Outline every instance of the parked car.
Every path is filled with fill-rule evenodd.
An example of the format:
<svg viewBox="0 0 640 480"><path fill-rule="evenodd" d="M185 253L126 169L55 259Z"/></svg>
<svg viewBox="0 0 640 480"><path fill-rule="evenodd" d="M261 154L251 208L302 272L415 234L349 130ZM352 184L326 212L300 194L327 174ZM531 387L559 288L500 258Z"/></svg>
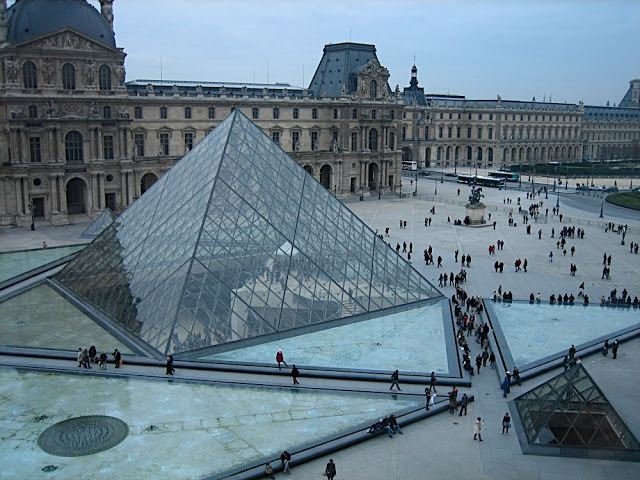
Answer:
<svg viewBox="0 0 640 480"><path fill-rule="evenodd" d="M425 177L430 176L430 173L426 171L419 171L418 174L419 177Z"/></svg>
<svg viewBox="0 0 640 480"><path fill-rule="evenodd" d="M612 186L606 189L607 194L608 193L617 193L618 191L618 187L616 186Z"/></svg>

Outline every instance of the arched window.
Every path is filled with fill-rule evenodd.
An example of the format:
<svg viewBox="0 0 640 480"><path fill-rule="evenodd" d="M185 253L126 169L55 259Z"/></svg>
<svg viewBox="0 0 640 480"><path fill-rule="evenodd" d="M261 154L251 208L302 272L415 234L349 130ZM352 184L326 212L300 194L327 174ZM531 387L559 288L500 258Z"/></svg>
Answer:
<svg viewBox="0 0 640 480"><path fill-rule="evenodd" d="M38 110L36 105L30 105L28 108L28 117L31 119L37 119L38 117Z"/></svg>
<svg viewBox="0 0 640 480"><path fill-rule="evenodd" d="M447 147L446 152L446 158L445 156L447 163L450 159L451 151L451 147Z"/></svg>
<svg viewBox="0 0 640 480"><path fill-rule="evenodd" d="M318 112L317 108L313 108L312 111L312 119L317 119L318 117Z"/></svg>
<svg viewBox="0 0 640 480"><path fill-rule="evenodd" d="M459 157L459 151L460 147L457 146L455 149L454 156L454 160L457 161L458 161Z"/></svg>
<svg viewBox="0 0 640 480"><path fill-rule="evenodd" d="M62 77L63 89L68 90L75 90L76 86L75 72L75 68L71 63L67 63L62 66Z"/></svg>
<svg viewBox="0 0 640 480"><path fill-rule="evenodd" d="M378 133L377 129L373 128L369 131L369 150L373 151L377 151L378 149Z"/></svg>
<svg viewBox="0 0 640 480"><path fill-rule="evenodd" d="M104 91L107 90L111 90L111 70L109 66L105 65L101 65L99 68L99 89Z"/></svg>
<svg viewBox="0 0 640 480"><path fill-rule="evenodd" d="M142 111L142 107L138 106L136 106L134 110L134 118L137 119L142 119L143 117Z"/></svg>
<svg viewBox="0 0 640 480"><path fill-rule="evenodd" d="M252 119L258 119L259 117L259 109L257 107L253 107L252 110Z"/></svg>
<svg viewBox="0 0 640 480"><path fill-rule="evenodd" d="M280 108L277 107L273 108L273 119L279 119L279 109Z"/></svg>
<svg viewBox="0 0 640 480"><path fill-rule="evenodd" d="M160 118L163 119L167 119L167 107L162 106L161 108L160 106Z"/></svg>
<svg viewBox="0 0 640 480"><path fill-rule="evenodd" d="M370 81L370 89L369 96L372 97L376 97L377 95L377 83L375 79L374 79Z"/></svg>
<svg viewBox="0 0 640 480"><path fill-rule="evenodd" d="M34 63L30 61L28 61L23 64L23 80L25 89L38 89L37 80L37 69Z"/></svg>
<svg viewBox="0 0 640 480"><path fill-rule="evenodd" d="M493 162L493 148L489 147L488 152L488 162L491 163Z"/></svg>
<svg viewBox="0 0 640 480"><path fill-rule="evenodd" d="M469 145L469 147L467 147L467 160L470 161L472 160L472 149Z"/></svg>
<svg viewBox="0 0 640 480"><path fill-rule="evenodd" d="M478 147L477 154L477 158L478 162L482 162L483 156L483 152L482 147Z"/></svg>
<svg viewBox="0 0 640 480"><path fill-rule="evenodd" d="M437 161L440 162L442 157L442 155L443 147L438 147L437 152Z"/></svg>
<svg viewBox="0 0 640 480"><path fill-rule="evenodd" d="M185 107L184 112L185 119L191 119L192 117L192 111L191 107Z"/></svg>
<svg viewBox="0 0 640 480"><path fill-rule="evenodd" d="M65 147L66 163L83 163L83 138L79 131L71 131L66 134L65 139Z"/></svg>
<svg viewBox="0 0 640 480"><path fill-rule="evenodd" d="M298 108L294 108L293 111L293 119L298 119L299 117L299 110Z"/></svg>
<svg viewBox="0 0 640 480"><path fill-rule="evenodd" d="M104 106L103 109L103 118L106 119L110 119L111 117L111 107L109 106Z"/></svg>
<svg viewBox="0 0 640 480"><path fill-rule="evenodd" d="M393 132L389 132L389 149L394 150L395 150L395 132L391 131Z"/></svg>

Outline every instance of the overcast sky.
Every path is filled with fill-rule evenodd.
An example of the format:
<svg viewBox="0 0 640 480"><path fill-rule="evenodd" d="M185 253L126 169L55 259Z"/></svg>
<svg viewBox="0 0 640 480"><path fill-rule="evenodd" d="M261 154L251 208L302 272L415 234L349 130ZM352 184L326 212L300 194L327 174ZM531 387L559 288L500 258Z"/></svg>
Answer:
<svg viewBox="0 0 640 480"><path fill-rule="evenodd" d="M617 104L626 92L629 80L640 77L640 1L542 0L428 1L316 0L116 0L114 5L116 42L126 53L127 79L159 79L162 71L163 79L244 82L285 82L299 86L308 86L326 44L348 41L376 44L379 61L391 71L390 87L408 85L414 54L419 72L420 85L429 93L455 93L478 99L495 98L498 93L505 99L529 100L552 96L553 101L604 105L608 100ZM99 8L98 0L89 0Z"/></svg>

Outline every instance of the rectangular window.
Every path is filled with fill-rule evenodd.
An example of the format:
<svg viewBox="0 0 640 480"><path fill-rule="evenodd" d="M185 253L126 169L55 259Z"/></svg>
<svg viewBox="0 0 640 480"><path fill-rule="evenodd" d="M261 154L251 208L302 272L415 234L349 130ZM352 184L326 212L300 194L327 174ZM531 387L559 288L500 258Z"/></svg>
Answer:
<svg viewBox="0 0 640 480"><path fill-rule="evenodd" d="M472 120L472 114L468 114L468 120Z"/></svg>
<svg viewBox="0 0 640 480"><path fill-rule="evenodd" d="M490 114L489 116L489 120L492 121L493 119L493 114Z"/></svg>
<svg viewBox="0 0 640 480"><path fill-rule="evenodd" d="M391 150L395 150L395 132L390 132L389 135L389 147Z"/></svg>
<svg viewBox="0 0 640 480"><path fill-rule="evenodd" d="M169 155L169 134L167 133L161 133L160 136L160 154L163 155Z"/></svg>
<svg viewBox="0 0 640 480"><path fill-rule="evenodd" d="M318 112L317 108L313 108L312 111L312 119L317 119L318 117Z"/></svg>
<svg viewBox="0 0 640 480"><path fill-rule="evenodd" d="M135 134L134 137L134 155L137 156L144 156L145 154L145 135L143 134Z"/></svg>
<svg viewBox="0 0 640 480"><path fill-rule="evenodd" d="M480 139L482 138L482 129L483 128L479 127L477 129L477 138Z"/></svg>
<svg viewBox="0 0 640 480"><path fill-rule="evenodd" d="M30 162L35 163L39 163L42 161L41 150L41 141L40 137L30 137L29 140Z"/></svg>
<svg viewBox="0 0 640 480"><path fill-rule="evenodd" d="M456 138L461 138L461 127L457 127L456 132Z"/></svg>
<svg viewBox="0 0 640 480"><path fill-rule="evenodd" d="M215 119L215 107L209 107L208 110L208 118L211 119Z"/></svg>
<svg viewBox="0 0 640 480"><path fill-rule="evenodd" d="M429 138L429 126L426 126L424 132L424 138L427 139Z"/></svg>
<svg viewBox="0 0 640 480"><path fill-rule="evenodd" d="M467 132L467 138L470 139L471 139L472 135L472 128L470 127L468 127Z"/></svg>
<svg viewBox="0 0 640 480"><path fill-rule="evenodd" d="M451 138L452 136L452 127L448 127L448 138Z"/></svg>
<svg viewBox="0 0 640 480"><path fill-rule="evenodd" d="M489 140L493 139L493 128L489 127L491 128L488 128L488 138Z"/></svg>
<svg viewBox="0 0 640 480"><path fill-rule="evenodd" d="M194 134L191 132L186 132L188 133L184 133L184 137L185 151L186 152L190 151L193 147L194 138Z"/></svg>
<svg viewBox="0 0 640 480"><path fill-rule="evenodd" d="M478 115L478 120L482 120L482 113L481 113L479 114Z"/></svg>
<svg viewBox="0 0 640 480"><path fill-rule="evenodd" d="M351 151L357 151L358 149L358 133L356 132L352 132L351 135Z"/></svg>
<svg viewBox="0 0 640 480"><path fill-rule="evenodd" d="M443 119L443 113L440 113L440 119Z"/></svg>
<svg viewBox="0 0 640 480"><path fill-rule="evenodd" d="M103 158L106 160L114 160L114 137L111 135L104 135L103 138Z"/></svg>
<svg viewBox="0 0 640 480"><path fill-rule="evenodd" d="M191 107L185 107L184 111L184 115L185 119L191 119L192 117L192 111Z"/></svg>
<svg viewBox="0 0 640 480"><path fill-rule="evenodd" d="M292 131L292 147L293 151L298 151L300 147L300 132L296 131Z"/></svg>
<svg viewBox="0 0 640 480"><path fill-rule="evenodd" d="M312 131L311 134L311 138L312 150L316 151L319 149L318 140L318 136L319 136L317 131Z"/></svg>
<svg viewBox="0 0 640 480"><path fill-rule="evenodd" d="M406 128L404 125L402 128L402 138L403 140L406 139ZM440 127L440 138L442 138L442 127Z"/></svg>
<svg viewBox="0 0 640 480"><path fill-rule="evenodd" d="M280 132L278 131L273 131L271 134L272 141L278 145L280 144Z"/></svg>

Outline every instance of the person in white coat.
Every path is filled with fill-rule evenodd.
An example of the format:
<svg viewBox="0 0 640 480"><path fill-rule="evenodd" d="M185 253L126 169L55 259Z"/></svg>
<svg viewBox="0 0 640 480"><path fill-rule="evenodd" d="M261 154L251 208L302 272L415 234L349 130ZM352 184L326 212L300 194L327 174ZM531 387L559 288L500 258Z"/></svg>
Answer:
<svg viewBox="0 0 640 480"><path fill-rule="evenodd" d="M478 439L479 441L483 441L481 437L481 430L483 425L483 421L480 416L475 420L474 427L474 440Z"/></svg>

